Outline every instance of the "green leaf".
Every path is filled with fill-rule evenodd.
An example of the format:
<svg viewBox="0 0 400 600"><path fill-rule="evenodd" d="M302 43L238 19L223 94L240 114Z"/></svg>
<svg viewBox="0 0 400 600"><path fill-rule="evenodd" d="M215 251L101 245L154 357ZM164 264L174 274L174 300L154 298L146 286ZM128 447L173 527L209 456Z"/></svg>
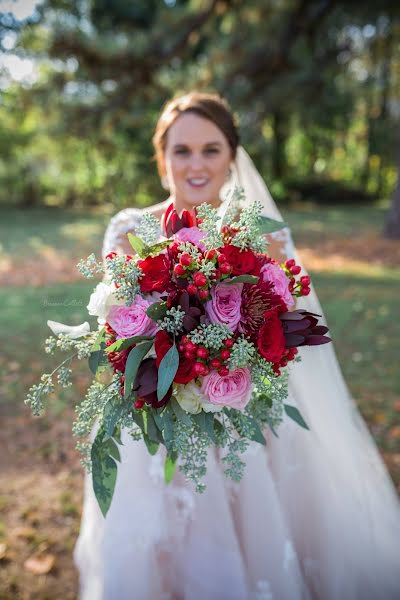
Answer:
<svg viewBox="0 0 400 600"><path fill-rule="evenodd" d="M178 369L179 363L179 355L175 344L175 342L164 356L159 366L158 373L157 396L158 400L161 400L167 393L172 383Z"/></svg>
<svg viewBox="0 0 400 600"><path fill-rule="evenodd" d="M161 433L151 411L146 411L143 413L144 425L144 431L147 436L154 442L163 442L163 438Z"/></svg>
<svg viewBox="0 0 400 600"><path fill-rule="evenodd" d="M104 356L105 342L105 328L103 327L99 332L94 343L91 348L91 353L88 360L91 372L95 375L101 363Z"/></svg>
<svg viewBox="0 0 400 600"><path fill-rule="evenodd" d="M94 374L92 375L96 375L98 369L101 364L102 364L105 354L104 352L106 347L104 342L102 345L100 349L95 351L91 353L88 360L90 370Z"/></svg>
<svg viewBox="0 0 400 600"><path fill-rule="evenodd" d="M106 436L110 438L114 436L115 429L117 424L120 419L129 409L129 405L127 402L123 402L121 397L121 401L114 402L116 401L109 400L106 404L103 411L103 425L105 432Z"/></svg>
<svg viewBox="0 0 400 600"><path fill-rule="evenodd" d="M304 428L308 430L310 429L307 425L298 409L294 406L286 404L284 404L284 408L287 415L299 425Z"/></svg>
<svg viewBox="0 0 400 600"><path fill-rule="evenodd" d="M164 471L164 475L165 481L168 485L171 482L174 476L176 468L176 461L173 460L169 454L167 454L165 462Z"/></svg>
<svg viewBox="0 0 400 600"><path fill-rule="evenodd" d="M255 419L249 416L248 418L251 423L252 429L253 427L253 433L247 438L249 439L256 442L263 444L261 445L266 445L266 441L261 429L259 425Z"/></svg>
<svg viewBox="0 0 400 600"><path fill-rule="evenodd" d="M173 240L169 240L161 242L155 244L151 246L146 246L143 250L143 257L146 257L154 254L157 255L171 244Z"/></svg>
<svg viewBox="0 0 400 600"><path fill-rule="evenodd" d="M275 232L280 230L286 227L290 227L284 222L279 221L266 217L260 217L258 226L260 234L267 234Z"/></svg>
<svg viewBox="0 0 400 600"><path fill-rule="evenodd" d="M205 428L212 442L216 443L216 439L214 429L214 413L210 412L205 412Z"/></svg>
<svg viewBox="0 0 400 600"><path fill-rule="evenodd" d="M158 302L154 303L147 308L146 313L148 317L155 321L162 319L166 316L168 308L167 306L167 302L163 301Z"/></svg>
<svg viewBox="0 0 400 600"><path fill-rule="evenodd" d="M121 462L120 453L117 444L111 437L104 442L104 447L108 453L108 455L115 459L116 461Z"/></svg>
<svg viewBox="0 0 400 600"><path fill-rule="evenodd" d="M246 275L241 275L235 277L231 279L224 280L224 283L232 284L233 283L244 283L255 284L259 281L259 277L258 276Z"/></svg>
<svg viewBox="0 0 400 600"><path fill-rule="evenodd" d="M124 398L127 399L131 392L134 381L135 381L138 369L143 359L153 345L153 341L147 341L140 344L134 347L130 352L127 360L125 372L124 393Z"/></svg>
<svg viewBox="0 0 400 600"><path fill-rule="evenodd" d="M158 450L160 444L159 443L152 440L146 435L144 435L143 438L149 453L152 456L156 454Z"/></svg>
<svg viewBox="0 0 400 600"><path fill-rule="evenodd" d="M207 431L206 416L205 418L206 413L202 410L200 413L192 415L192 418L194 422L195 422L202 432L207 433L209 433Z"/></svg>
<svg viewBox="0 0 400 600"><path fill-rule="evenodd" d="M174 437L174 420L172 411L169 410L169 406L163 413L163 435L165 446L169 452L172 448Z"/></svg>
<svg viewBox="0 0 400 600"><path fill-rule="evenodd" d="M114 492L117 474L117 465L114 459L107 453L107 449L102 442L104 433L103 428L100 428L92 446L91 452L92 472L92 477L93 489L100 508L104 517L106 515L110 506Z"/></svg>
<svg viewBox="0 0 400 600"><path fill-rule="evenodd" d="M169 403L177 419L181 421L187 425L190 426L192 422L190 415L185 411L182 408L177 401L176 398L172 397Z"/></svg>
<svg viewBox="0 0 400 600"><path fill-rule="evenodd" d="M123 338L118 340L111 345L106 348L106 352L115 352L127 349L133 345L137 344L143 341L153 340L155 338L152 336L135 336L128 338Z"/></svg>
<svg viewBox="0 0 400 600"><path fill-rule="evenodd" d="M146 247L146 245L142 239L137 236L133 235L132 233L128 233L128 239L132 247L139 256L139 257L143 258L144 256L144 251Z"/></svg>

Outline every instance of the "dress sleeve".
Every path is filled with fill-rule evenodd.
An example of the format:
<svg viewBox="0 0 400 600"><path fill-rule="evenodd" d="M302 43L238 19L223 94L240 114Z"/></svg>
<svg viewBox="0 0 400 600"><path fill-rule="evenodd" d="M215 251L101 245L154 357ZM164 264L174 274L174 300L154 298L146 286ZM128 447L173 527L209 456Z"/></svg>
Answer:
<svg viewBox="0 0 400 600"><path fill-rule="evenodd" d="M104 236L102 252L103 259L109 252L114 251L123 254L129 254L133 252L126 235L129 232L134 232L141 220L142 211L135 208L127 208L117 213L110 221L108 225Z"/></svg>

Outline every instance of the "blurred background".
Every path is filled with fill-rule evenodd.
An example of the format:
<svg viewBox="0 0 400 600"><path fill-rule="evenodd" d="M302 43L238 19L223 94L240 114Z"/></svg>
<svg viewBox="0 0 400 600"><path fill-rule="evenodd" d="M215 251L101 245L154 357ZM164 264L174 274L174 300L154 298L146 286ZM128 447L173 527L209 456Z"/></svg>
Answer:
<svg viewBox="0 0 400 600"><path fill-rule="evenodd" d="M87 319L86 305L94 283L83 279L74 265L93 251L99 255L105 227L111 215L124 206L146 206L165 199L152 156L151 136L162 104L174 94L194 88L221 92L229 101L238 117L243 144L255 161L292 230L294 238L323 303L344 375L397 486L400 482L400 331L398 305L400 273L400 73L400 6L397 0L248 0L20 0L0 3L0 328L4 335L0 347L0 408L2 417L0 463L0 598L5 599L75 599L78 581L72 563L72 551L79 527L82 473L70 430L75 404L84 394L90 378L84 364L76 372L75 387L54 396L45 418L32 419L23 402L27 389L58 362L42 350L48 332L46 319L75 324Z"/></svg>

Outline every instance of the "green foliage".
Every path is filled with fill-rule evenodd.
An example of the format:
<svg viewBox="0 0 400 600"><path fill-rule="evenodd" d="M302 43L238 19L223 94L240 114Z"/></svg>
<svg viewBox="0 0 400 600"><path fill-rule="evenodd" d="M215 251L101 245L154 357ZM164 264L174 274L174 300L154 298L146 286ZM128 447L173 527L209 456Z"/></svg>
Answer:
<svg viewBox="0 0 400 600"><path fill-rule="evenodd" d="M174 343L164 356L159 365L158 372L157 394L158 400L162 400L168 391L173 381L179 366L179 355L175 343Z"/></svg>
<svg viewBox="0 0 400 600"><path fill-rule="evenodd" d="M38 7L39 18L8 24L18 35L14 52L37 61L36 81L20 83L11 81L3 86L0 107L0 202L33 205L42 203L68 206L115 205L147 205L164 197L152 160L151 136L161 106L167 98L187 89L215 89L226 96L240 116L242 140L273 189L289 178L297 180L314 177L347 183L364 192L388 196L395 184L396 85L399 62L398 10L395 2L319 2L271 2L233 3L227 0L202 4L196 0L122 2L106 0L92 0L87 8L84 3L47 0ZM0 23L0 41L7 32Z"/></svg>
<svg viewBox="0 0 400 600"><path fill-rule="evenodd" d="M149 351L153 345L153 341L146 341L139 344L132 349L129 354L126 364L125 376L124 389L124 398L127 399L130 395L132 391L132 387L136 378L137 372L140 365L145 356Z"/></svg>

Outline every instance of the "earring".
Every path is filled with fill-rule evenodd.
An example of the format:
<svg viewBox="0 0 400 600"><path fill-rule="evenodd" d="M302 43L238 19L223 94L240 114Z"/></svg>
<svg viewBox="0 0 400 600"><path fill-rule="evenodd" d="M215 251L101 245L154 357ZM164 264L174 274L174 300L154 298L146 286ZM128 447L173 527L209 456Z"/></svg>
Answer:
<svg viewBox="0 0 400 600"><path fill-rule="evenodd" d="M161 178L161 184L163 188L164 189L168 191L169 191L170 188L168 179L167 175L163 175Z"/></svg>

